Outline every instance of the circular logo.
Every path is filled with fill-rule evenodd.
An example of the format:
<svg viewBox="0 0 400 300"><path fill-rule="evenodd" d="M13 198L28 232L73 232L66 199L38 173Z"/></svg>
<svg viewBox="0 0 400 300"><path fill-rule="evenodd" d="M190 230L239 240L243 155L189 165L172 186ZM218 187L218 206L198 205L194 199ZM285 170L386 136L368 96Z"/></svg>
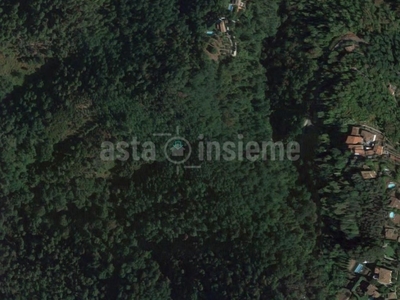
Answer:
<svg viewBox="0 0 400 300"><path fill-rule="evenodd" d="M167 160L174 164L182 164L186 162L190 157L192 152L192 149L190 144L185 138L179 137L171 137L166 143L164 147L164 153Z"/></svg>

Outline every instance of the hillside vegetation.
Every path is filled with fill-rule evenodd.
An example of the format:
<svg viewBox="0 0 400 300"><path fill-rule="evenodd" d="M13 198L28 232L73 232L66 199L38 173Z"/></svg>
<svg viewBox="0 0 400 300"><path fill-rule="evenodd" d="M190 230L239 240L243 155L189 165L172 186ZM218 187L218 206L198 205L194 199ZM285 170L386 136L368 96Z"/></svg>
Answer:
<svg viewBox="0 0 400 300"><path fill-rule="evenodd" d="M355 210L365 204L362 214L367 213L371 192L377 201L381 201L373 186L365 187L356 175L344 178L336 174L352 173L353 166L341 144L348 124L363 122L379 127L395 142L399 137L398 93L400 68L397 57L399 20L396 4L361 0L351 1L249 1L247 9L238 15L229 13L223 0L170 1L120 0L25 1L5 0L0 5L0 136L0 266L0 294L2 299L250 299L332 299L345 281L342 261L360 253L360 246L375 252L379 237L368 232L369 221L359 219ZM195 145L200 135L212 141L237 141L239 133L248 141L301 141L305 155L300 161L215 161L202 163L201 169L175 171L175 166L159 155L155 161L103 161L99 158L103 141L152 141L161 150L166 139L153 133L174 133L178 125L182 136ZM205 31L222 15L237 20L232 29L238 42L238 57L224 57L215 62L203 51L209 41ZM312 119L317 132L313 143L306 142L307 131L300 129L305 117ZM362 202L345 212L337 206L337 199L345 207L351 206L353 191ZM347 220L355 218L358 223L351 225Z"/></svg>

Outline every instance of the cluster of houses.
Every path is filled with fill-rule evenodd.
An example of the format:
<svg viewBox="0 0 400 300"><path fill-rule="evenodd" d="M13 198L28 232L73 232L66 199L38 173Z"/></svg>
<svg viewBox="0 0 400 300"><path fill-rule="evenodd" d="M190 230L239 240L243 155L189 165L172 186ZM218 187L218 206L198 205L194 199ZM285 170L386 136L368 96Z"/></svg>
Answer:
<svg viewBox="0 0 400 300"><path fill-rule="evenodd" d="M218 43L214 43L208 44L214 47L218 47L217 51L218 55L220 55L236 57L237 53L237 44L234 36L230 28L229 29L229 24L233 24L237 22L233 20L229 20L225 17L221 17L216 21L215 25L215 29L206 31L208 36L213 36L214 39L218 39ZM231 3L229 3L228 8L229 11L238 13L246 9L246 2L239 0L231 0Z"/></svg>
<svg viewBox="0 0 400 300"><path fill-rule="evenodd" d="M384 300L393 300L398 299L396 291L397 287L395 283L397 282L398 272L394 270L391 263L394 259L385 255L385 259L379 264L367 262L358 262L355 260L350 260L348 267L350 275L350 280L346 288L341 291L336 298L339 300L362 299L369 300L375 299ZM351 128L351 133L347 136L346 143L348 147L355 157L374 158L379 157L388 158L397 163L397 155L394 149L386 142L382 133L375 129L367 126L356 126ZM383 227L382 235L385 240L383 248L387 248L392 243L400 243L400 200L394 189L396 186L395 182L387 181L387 189L392 191L387 206L387 219ZM364 180L375 179L378 175L376 171L372 170L369 167L365 166L360 172ZM386 168L382 171L390 175L390 170Z"/></svg>
<svg viewBox="0 0 400 300"><path fill-rule="evenodd" d="M397 154L389 148L391 146L386 146L389 150L385 150L384 137L382 133L372 128L365 126L351 128L351 134L346 138L346 143L355 156L359 156L369 158L386 156L396 162L397 160L392 158L397 157ZM393 240L400 241L398 229L393 227L400 226L400 201L396 196L394 190L391 194L390 203L388 204L389 214L389 223L385 225L385 236L387 240ZM378 176L377 172L364 165L364 169L360 171L361 175L364 180L373 179ZM396 183L387 180L387 189L391 190L396 187ZM390 173L389 169L384 169L383 173Z"/></svg>
<svg viewBox="0 0 400 300"><path fill-rule="evenodd" d="M397 152L385 139L384 135L379 131L375 129L365 125L352 127L350 134L346 137L346 144L348 148L353 154L356 157L362 157L367 159L380 157L383 158L388 159L397 164L400 163L400 156ZM376 178L378 174L374 171L367 168L361 171L361 176L365 179L372 179ZM388 188L395 183L388 183Z"/></svg>
<svg viewBox="0 0 400 300"><path fill-rule="evenodd" d="M397 300L396 286L393 285L393 281L397 280L398 272L386 267L375 265L377 264L366 262L358 262L353 259L349 261L348 270L350 273L350 280L346 288L340 291L337 296L337 300L363 299L368 300ZM381 286L385 287L385 293L380 292Z"/></svg>
<svg viewBox="0 0 400 300"><path fill-rule="evenodd" d="M372 157L376 156L380 156L384 154L383 136L380 132L373 130L365 128L359 127L353 127L350 134L347 138L346 143L348 147L353 153L354 155L372 158Z"/></svg>
<svg viewBox="0 0 400 300"><path fill-rule="evenodd" d="M400 242L399 228L400 226L400 199L397 198L395 193L393 192L390 198L390 202L388 206L389 212L389 221L385 226L384 230L385 234L385 239Z"/></svg>
<svg viewBox="0 0 400 300"><path fill-rule="evenodd" d="M383 134L379 131L375 129L368 126L362 125L364 126L356 126L352 127L350 135L347 137L346 142L349 150L356 156L371 158L382 156L391 160L396 163L400 162L400 156L396 152L394 148L388 143L386 143Z"/></svg>
<svg viewBox="0 0 400 300"><path fill-rule="evenodd" d="M383 233L384 237L387 242L395 242L400 243L400 200L397 195L396 191L392 191L390 195L389 203L387 204L388 216L387 221L384 226ZM384 248L389 245L385 242Z"/></svg>
<svg viewBox="0 0 400 300"><path fill-rule="evenodd" d="M237 44L235 40L235 36L233 36L231 31L229 27L229 23L234 21L230 21L224 17L223 17L218 20L216 24L216 28L219 33L223 35L224 41L223 46L220 50L222 54L229 55L233 56L231 57L236 57L237 53Z"/></svg>

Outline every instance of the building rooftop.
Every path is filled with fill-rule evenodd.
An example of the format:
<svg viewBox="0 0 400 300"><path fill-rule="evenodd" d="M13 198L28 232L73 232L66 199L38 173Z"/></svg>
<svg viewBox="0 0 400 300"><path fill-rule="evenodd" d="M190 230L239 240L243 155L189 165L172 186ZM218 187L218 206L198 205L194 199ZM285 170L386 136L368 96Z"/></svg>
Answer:
<svg viewBox="0 0 400 300"><path fill-rule="evenodd" d="M355 155L365 156L365 151L362 149L355 149L354 152Z"/></svg>
<svg viewBox="0 0 400 300"><path fill-rule="evenodd" d="M398 199L394 196L393 196L391 197L390 198L390 202L388 206L392 208L400 209L400 200Z"/></svg>
<svg viewBox="0 0 400 300"><path fill-rule="evenodd" d="M382 144L383 135L378 132L371 131L364 129L360 129L360 127L352 127L351 131L351 135L347 136L346 143L349 149L356 155L371 157L375 155L380 156L384 154L384 148Z"/></svg>
<svg viewBox="0 0 400 300"><path fill-rule="evenodd" d="M374 146L374 152L378 155L383 155L384 149L384 147L377 144Z"/></svg>
<svg viewBox="0 0 400 300"><path fill-rule="evenodd" d="M359 136L360 134L360 127L352 127L351 134L353 136Z"/></svg>
<svg viewBox="0 0 400 300"><path fill-rule="evenodd" d="M369 296L373 296L375 298L379 298L380 296L379 291L378 293L378 289L375 285L369 284L367 288L366 294Z"/></svg>
<svg viewBox="0 0 400 300"><path fill-rule="evenodd" d="M392 271L384 268L378 267L376 268L375 269L375 274L378 274L378 278L377 281L382 284L385 285L391 284L392 283L391 281L392 275Z"/></svg>
<svg viewBox="0 0 400 300"><path fill-rule="evenodd" d="M348 271L352 271L356 265L357 264L356 260L352 259L350 259L348 265Z"/></svg>
<svg viewBox="0 0 400 300"><path fill-rule="evenodd" d="M366 156L372 156L376 153L372 150L367 150L365 153Z"/></svg>
<svg viewBox="0 0 400 300"><path fill-rule="evenodd" d="M398 224L400 224L400 215L398 214L396 214L392 212L389 215L390 219L393 223L397 225Z"/></svg>
<svg viewBox="0 0 400 300"><path fill-rule="evenodd" d="M357 145L348 145L349 150L350 149L354 149L354 150L358 149L359 150L363 150L364 149L363 145L359 145L361 144Z"/></svg>
<svg viewBox="0 0 400 300"><path fill-rule="evenodd" d="M364 130L361 130L360 134L364 139L367 142L375 142L376 140L377 135L368 131Z"/></svg>
<svg viewBox="0 0 400 300"><path fill-rule="evenodd" d="M351 291L347 289L342 289L344 290L341 290L338 294L336 298L338 300L349 300L352 294Z"/></svg>
<svg viewBox="0 0 400 300"><path fill-rule="evenodd" d="M377 173L374 171L361 171L361 174L364 179L372 179L377 177Z"/></svg>
<svg viewBox="0 0 400 300"><path fill-rule="evenodd" d="M396 292L392 292L388 293L388 294L386 299L389 300L395 300L397 299L397 295Z"/></svg>
<svg viewBox="0 0 400 300"><path fill-rule="evenodd" d="M226 33L227 31L226 25L224 20L219 20L221 21L217 23L216 26L219 32L220 31L222 33Z"/></svg>
<svg viewBox="0 0 400 300"><path fill-rule="evenodd" d="M346 144L353 144L351 145L358 144L362 144L363 142L363 138L359 136L348 136L346 142Z"/></svg>
<svg viewBox="0 0 400 300"><path fill-rule="evenodd" d="M385 238L389 240L393 240L397 241L399 237L398 231L396 229L387 227L385 229Z"/></svg>

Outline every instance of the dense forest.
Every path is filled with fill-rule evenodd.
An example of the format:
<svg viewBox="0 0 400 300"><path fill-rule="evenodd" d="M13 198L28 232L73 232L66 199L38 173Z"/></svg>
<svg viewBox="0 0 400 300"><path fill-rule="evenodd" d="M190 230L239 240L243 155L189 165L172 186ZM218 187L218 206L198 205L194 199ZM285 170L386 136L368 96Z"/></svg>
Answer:
<svg viewBox="0 0 400 300"><path fill-rule="evenodd" d="M397 93L400 71L398 56L400 6L394 1L279 1L248 1L242 12L228 12L229 1L217 0L127 1L37 0L33 1L3 0L0 6L0 200L0 294L2 299L275 299L332 299L345 282L343 262L350 257L362 258L380 256L380 232L370 230L379 219L386 195L379 181L365 183L356 170L364 163L353 159L342 144L350 124L365 122L384 130L393 142L400 137ZM100 155L102 142L130 141L134 136L143 141L152 141L160 149L166 139L153 133L174 132L178 125L182 136L194 144L202 134L207 140L236 141L239 133L248 141L300 141L302 148L300 161L204 161L199 169L177 171L164 156L153 160L102 161ZM216 61L209 58L205 50L209 38L205 33L223 16L237 21L231 27L238 44L237 57L222 56ZM310 119L314 125L303 129L304 118Z"/></svg>

